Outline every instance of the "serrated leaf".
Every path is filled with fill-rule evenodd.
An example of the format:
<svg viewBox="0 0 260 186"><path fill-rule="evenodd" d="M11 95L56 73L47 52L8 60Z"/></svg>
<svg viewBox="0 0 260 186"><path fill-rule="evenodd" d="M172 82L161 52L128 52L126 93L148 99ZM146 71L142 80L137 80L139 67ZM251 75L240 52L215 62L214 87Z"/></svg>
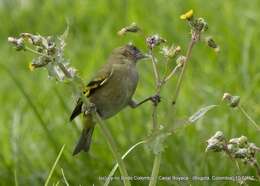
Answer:
<svg viewBox="0 0 260 186"><path fill-rule="evenodd" d="M209 105L211 106L207 106L200 109L195 113L191 116L190 116L188 120L189 120L189 122L193 123L195 122L202 117L210 110L218 106L216 105Z"/></svg>
<svg viewBox="0 0 260 186"><path fill-rule="evenodd" d="M164 151L165 147L164 143L165 139L170 135L167 133L163 133L159 135L154 138L147 144L149 148L150 149L152 150L154 154L158 154L163 151Z"/></svg>

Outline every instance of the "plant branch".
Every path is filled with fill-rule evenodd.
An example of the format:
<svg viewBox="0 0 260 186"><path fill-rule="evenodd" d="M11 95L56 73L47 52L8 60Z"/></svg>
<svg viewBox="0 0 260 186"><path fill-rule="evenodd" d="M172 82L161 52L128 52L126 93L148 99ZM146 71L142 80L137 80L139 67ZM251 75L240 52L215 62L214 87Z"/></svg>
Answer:
<svg viewBox="0 0 260 186"><path fill-rule="evenodd" d="M33 53L37 55L38 55L52 59L53 59L53 57L46 54L45 54L38 52L35 50L27 46L25 46L24 49L26 51L32 52Z"/></svg>
<svg viewBox="0 0 260 186"><path fill-rule="evenodd" d="M154 186L156 185L159 172L161 159L161 152L160 152L156 154L155 155L153 166L153 169L151 175L151 179L149 183L149 186ZM160 79L158 71L156 64L154 55L152 51L152 49L150 49L150 53L152 61L154 72L156 84L156 94L159 95L161 90L162 85L163 85L160 81ZM158 103L154 103L153 106L152 118L153 124L153 132L159 131L158 130L158 126L157 109Z"/></svg>
<svg viewBox="0 0 260 186"><path fill-rule="evenodd" d="M162 155L160 151L155 157L154 160L153 164L153 168L151 176L151 180L149 184L149 186L155 186L157 182L157 178L159 173L161 158Z"/></svg>
<svg viewBox="0 0 260 186"><path fill-rule="evenodd" d="M176 73L182 65L179 65L175 66L175 67L171 72L169 75L164 78L163 83L166 83L172 76L176 74Z"/></svg>
<svg viewBox="0 0 260 186"><path fill-rule="evenodd" d="M154 57L152 48L149 49L149 53L151 56L151 58L153 69L154 74L155 78L156 86L157 86L157 88L160 83L160 79L158 69L156 63L155 57Z"/></svg>
<svg viewBox="0 0 260 186"><path fill-rule="evenodd" d="M199 37L200 33L194 32L192 35L192 37L187 50L186 55L186 60L184 62L181 73L178 79L177 85L175 91L175 93L173 99L172 104L175 105L179 94L180 90L183 80L185 71L186 71L187 65L188 60L190 59L193 47L197 41Z"/></svg>

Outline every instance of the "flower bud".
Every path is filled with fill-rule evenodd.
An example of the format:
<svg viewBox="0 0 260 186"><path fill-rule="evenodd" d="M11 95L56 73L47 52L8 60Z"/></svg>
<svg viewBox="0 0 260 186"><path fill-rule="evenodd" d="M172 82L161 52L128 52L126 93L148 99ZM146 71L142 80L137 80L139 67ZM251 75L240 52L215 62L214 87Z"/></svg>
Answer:
<svg viewBox="0 0 260 186"><path fill-rule="evenodd" d="M245 147L246 146L248 141L247 137L243 136L242 136L238 139L238 143L239 147Z"/></svg>
<svg viewBox="0 0 260 186"><path fill-rule="evenodd" d="M238 145L239 143L239 138L233 138L229 140L230 145L231 144L235 144Z"/></svg>
<svg viewBox="0 0 260 186"><path fill-rule="evenodd" d="M164 56L168 58L172 58L178 54L181 50L180 46L175 47L172 45L173 46L169 47L166 46L162 48L161 52Z"/></svg>
<svg viewBox="0 0 260 186"><path fill-rule="evenodd" d="M218 47L216 43L211 36L207 37L206 36L205 40L208 46L212 48L217 48Z"/></svg>
<svg viewBox="0 0 260 186"><path fill-rule="evenodd" d="M151 49L155 47L156 46L161 45L159 44L164 43L167 41L161 37L157 34L147 37L146 42L149 48L151 48Z"/></svg>
<svg viewBox="0 0 260 186"><path fill-rule="evenodd" d="M24 40L25 39L21 38L8 37L8 42L9 42L15 45L17 51L23 50L25 46L24 45Z"/></svg>
<svg viewBox="0 0 260 186"><path fill-rule="evenodd" d="M240 148L234 153L234 157L237 158L242 159L247 157L248 152L247 148Z"/></svg>
<svg viewBox="0 0 260 186"><path fill-rule="evenodd" d="M128 26L123 28L119 31L118 32L117 34L120 36L124 35L128 32L136 33L136 32L140 31L140 29L137 25L136 23L132 23L132 24Z"/></svg>
<svg viewBox="0 0 260 186"><path fill-rule="evenodd" d="M222 131L217 131L213 137L214 138L215 138L222 141L223 139L224 141L225 137Z"/></svg>
<svg viewBox="0 0 260 186"><path fill-rule="evenodd" d="M230 102L230 106L233 107L237 107L238 106L240 101L240 97L238 96L232 96L232 98Z"/></svg>
<svg viewBox="0 0 260 186"><path fill-rule="evenodd" d="M185 13L180 16L180 19L185 20L190 20L194 17L193 16L194 13L192 9L190 10L189 11Z"/></svg>
<svg viewBox="0 0 260 186"><path fill-rule="evenodd" d="M225 137L223 133L224 132L218 131L213 135L215 136L213 136L208 140L207 141L208 144L206 148L206 153L209 150L213 150L211 151L217 152L222 151L224 148L225 141Z"/></svg>
<svg viewBox="0 0 260 186"><path fill-rule="evenodd" d="M236 152L238 148L237 149L237 145L232 144L228 144L227 146L227 150L232 154Z"/></svg>
<svg viewBox="0 0 260 186"><path fill-rule="evenodd" d="M228 93L224 93L223 98L222 96L222 100L224 100L228 102L231 107L235 107L239 106L240 98L239 96L232 96L232 95Z"/></svg>
<svg viewBox="0 0 260 186"><path fill-rule="evenodd" d="M254 157L257 149L259 148L253 143L249 143L248 150L250 154L250 155Z"/></svg>
<svg viewBox="0 0 260 186"><path fill-rule="evenodd" d="M197 18L192 24L192 25L195 30L199 32L203 32L207 30L208 29L208 25L206 21L202 18Z"/></svg>

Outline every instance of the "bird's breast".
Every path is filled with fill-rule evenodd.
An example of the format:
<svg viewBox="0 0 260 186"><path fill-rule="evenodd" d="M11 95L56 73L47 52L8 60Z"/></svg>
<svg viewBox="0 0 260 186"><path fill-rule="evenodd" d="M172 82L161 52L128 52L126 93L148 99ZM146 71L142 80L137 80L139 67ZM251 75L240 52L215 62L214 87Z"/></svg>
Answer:
<svg viewBox="0 0 260 186"><path fill-rule="evenodd" d="M116 114L128 105L129 101L131 100L136 88L138 81L138 73L135 66L128 65L122 64L117 64L113 65L113 73L109 80L101 87L94 92L90 97L90 101L96 105L97 109L101 116L101 117L105 119L110 117Z"/></svg>

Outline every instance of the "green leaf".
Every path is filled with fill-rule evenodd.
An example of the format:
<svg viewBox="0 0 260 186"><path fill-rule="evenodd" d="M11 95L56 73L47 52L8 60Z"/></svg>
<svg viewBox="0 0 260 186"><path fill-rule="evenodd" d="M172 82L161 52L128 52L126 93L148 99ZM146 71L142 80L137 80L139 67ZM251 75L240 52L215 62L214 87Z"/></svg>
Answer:
<svg viewBox="0 0 260 186"><path fill-rule="evenodd" d="M207 106L200 109L195 113L191 116L190 116L188 120L189 120L189 122L193 123L195 122L202 117L210 110L218 106L216 105L209 105L211 106Z"/></svg>

